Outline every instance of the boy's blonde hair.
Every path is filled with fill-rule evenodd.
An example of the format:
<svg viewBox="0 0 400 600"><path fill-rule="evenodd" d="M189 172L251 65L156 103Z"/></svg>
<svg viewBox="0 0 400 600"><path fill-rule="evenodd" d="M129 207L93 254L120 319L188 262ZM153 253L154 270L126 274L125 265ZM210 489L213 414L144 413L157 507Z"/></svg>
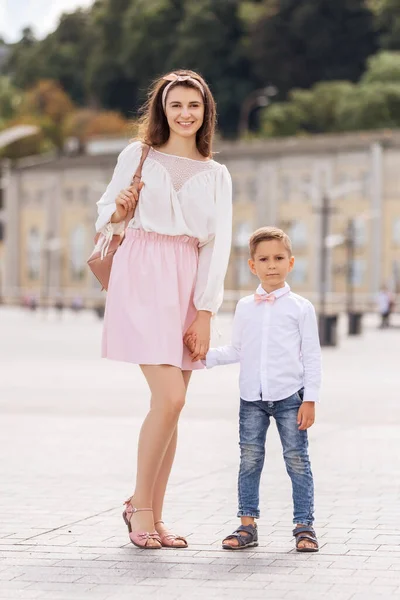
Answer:
<svg viewBox="0 0 400 600"><path fill-rule="evenodd" d="M292 255L292 246L291 241L288 235L282 230L276 227L267 226L257 229L251 236L249 242L249 246L251 258L255 258L254 257L257 247L261 242L265 241L278 240L282 242L287 250L290 258Z"/></svg>

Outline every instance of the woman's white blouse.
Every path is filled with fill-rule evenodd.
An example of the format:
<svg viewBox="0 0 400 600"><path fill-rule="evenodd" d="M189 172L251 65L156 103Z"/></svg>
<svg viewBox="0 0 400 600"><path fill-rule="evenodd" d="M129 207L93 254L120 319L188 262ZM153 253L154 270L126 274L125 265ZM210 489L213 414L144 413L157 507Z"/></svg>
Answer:
<svg viewBox="0 0 400 600"><path fill-rule="evenodd" d="M230 254L232 226L232 187L230 175L226 167L213 160L199 161L166 154L151 148L143 166L142 179L144 186L141 191L134 218L129 222L129 227L171 236L185 235L199 239L199 260L196 284L194 294L194 303L197 310L206 310L216 314L223 300L223 285ZM113 233L121 233L125 223L111 224L110 219L116 208L115 200L121 191L129 186L140 160L142 149L141 142L133 142L120 153L111 181L101 199L97 202L98 210L96 229L109 236Z"/></svg>

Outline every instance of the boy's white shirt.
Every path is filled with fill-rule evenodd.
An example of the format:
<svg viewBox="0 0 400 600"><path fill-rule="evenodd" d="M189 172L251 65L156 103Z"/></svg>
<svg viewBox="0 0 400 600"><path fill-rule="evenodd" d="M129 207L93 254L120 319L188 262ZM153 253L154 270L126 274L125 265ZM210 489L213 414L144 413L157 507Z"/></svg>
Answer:
<svg viewBox="0 0 400 600"><path fill-rule="evenodd" d="M287 398L304 387L304 401L318 402L321 382L321 353L315 309L307 299L292 292L286 282L284 287L271 293L277 298L273 304L266 301L255 302L254 294L242 298L237 305L233 323L232 344L210 349L204 361L208 369L215 366L240 362L240 373L239 382L241 398L247 401L277 401ZM268 295L260 284L256 293L262 296Z"/></svg>

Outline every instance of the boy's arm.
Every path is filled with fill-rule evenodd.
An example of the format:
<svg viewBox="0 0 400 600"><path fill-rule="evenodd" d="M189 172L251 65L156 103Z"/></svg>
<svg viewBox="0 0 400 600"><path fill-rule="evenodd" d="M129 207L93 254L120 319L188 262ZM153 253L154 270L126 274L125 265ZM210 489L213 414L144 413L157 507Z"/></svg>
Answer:
<svg viewBox="0 0 400 600"><path fill-rule="evenodd" d="M301 351L304 370L304 401L313 402L318 402L321 383L321 353L317 320L315 310L311 303L307 303L303 312L300 325L301 343Z"/></svg>
<svg viewBox="0 0 400 600"><path fill-rule="evenodd" d="M222 346L214 348L210 348L206 356L204 363L208 369L218 365L225 365L239 362L240 358L241 339L242 329L242 318L240 306L240 301L236 308L232 329L232 342L230 345Z"/></svg>

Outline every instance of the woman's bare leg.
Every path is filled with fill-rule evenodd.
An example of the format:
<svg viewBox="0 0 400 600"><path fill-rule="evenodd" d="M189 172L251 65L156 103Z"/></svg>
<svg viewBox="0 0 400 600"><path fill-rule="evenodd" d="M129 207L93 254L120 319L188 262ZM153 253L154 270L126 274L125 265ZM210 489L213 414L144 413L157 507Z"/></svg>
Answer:
<svg viewBox="0 0 400 600"><path fill-rule="evenodd" d="M153 508L153 500L156 480L165 456L173 437L181 411L185 402L186 388L181 369L167 365L140 365L149 385L152 397L150 410L145 419L140 432L138 450L136 486L131 502L136 508ZM153 531L155 526L152 512L139 512L132 516L131 522L133 530Z"/></svg>
<svg viewBox="0 0 400 600"><path fill-rule="evenodd" d="M174 460L177 446L178 429L178 425L177 425L172 436L170 443L166 452L159 471L154 488L153 503L153 513L155 522L162 520L162 512L165 494L170 474ZM185 386L186 392L188 387L192 371L183 371L182 374ZM157 531L162 535L168 531L164 524L162 522L156 526ZM178 540L173 544L177 546L185 546L185 542Z"/></svg>

